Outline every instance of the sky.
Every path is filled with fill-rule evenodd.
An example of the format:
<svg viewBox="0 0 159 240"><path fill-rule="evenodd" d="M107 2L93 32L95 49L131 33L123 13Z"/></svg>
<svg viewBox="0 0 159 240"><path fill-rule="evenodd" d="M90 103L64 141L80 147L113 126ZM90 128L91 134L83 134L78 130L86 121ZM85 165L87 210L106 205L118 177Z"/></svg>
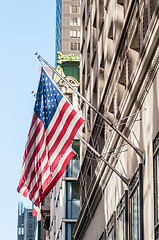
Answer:
<svg viewBox="0 0 159 240"><path fill-rule="evenodd" d="M55 49L55 0L24 0L8 0L4 1L1 1L0 12L0 84L1 88L0 99L0 134L0 151L1 155L0 160L0 204L1 208L0 215L0 227L1 239L10 240L17 240L17 219L18 201L23 201L25 207L31 206L31 202L27 200L17 192L18 183L20 179L24 152L26 141L32 118L35 99L31 91L37 91L40 64L34 53L37 52L51 64L54 65Z"/></svg>

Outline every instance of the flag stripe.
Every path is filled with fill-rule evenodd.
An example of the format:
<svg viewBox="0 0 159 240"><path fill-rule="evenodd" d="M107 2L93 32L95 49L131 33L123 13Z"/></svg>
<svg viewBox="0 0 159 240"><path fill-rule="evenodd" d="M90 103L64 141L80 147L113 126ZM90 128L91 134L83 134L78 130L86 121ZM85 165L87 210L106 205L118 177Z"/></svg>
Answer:
<svg viewBox="0 0 159 240"><path fill-rule="evenodd" d="M41 148L44 141L44 136L45 138L44 132L41 124L41 134L38 134L43 136L40 136L40 141L37 143L35 140L34 143L32 147L32 151L31 153L33 154L29 154L28 153L27 158L30 157L30 160L26 162L28 162L28 163L24 170L23 175L21 179L21 181L19 185L19 187L24 184L24 181L26 185L29 179L29 174L32 164L34 164L35 157L36 157L38 153Z"/></svg>
<svg viewBox="0 0 159 240"><path fill-rule="evenodd" d="M56 184L61 177L63 175L68 164L75 154L73 151L71 151L68 156L67 156L63 162L63 164L60 170L60 168L59 168L56 175L44 191L40 198L40 201L43 201L45 197L46 196L48 195L50 191Z"/></svg>
<svg viewBox="0 0 159 240"><path fill-rule="evenodd" d="M67 149L67 145L71 145L70 144L72 141L74 137L76 132L78 131L76 130L80 127L78 126L81 125L81 119L79 119L78 122L77 122L72 130L72 131L69 137L65 142L65 143L60 151L58 148L58 150L59 152L57 156L53 158L55 160L51 161L52 159L51 157L50 160L50 167L52 173L56 167L58 163L58 160L61 154L62 155Z"/></svg>
<svg viewBox="0 0 159 240"><path fill-rule="evenodd" d="M33 136L29 139L29 142L27 148L25 150L24 156L24 160L25 162L28 155L29 151L30 153L31 147L32 149L35 143L36 143L35 139L36 139L42 127L43 126L41 121L40 121L37 126L35 131L34 132Z"/></svg>
<svg viewBox="0 0 159 240"><path fill-rule="evenodd" d="M59 125L62 120L62 118L69 106L69 104L67 103L65 103L60 112L60 114L59 114L57 119L52 119L55 121L54 124L52 121L51 125L53 124L53 126L46 139L46 142L49 143L49 142L52 138L56 131Z"/></svg>

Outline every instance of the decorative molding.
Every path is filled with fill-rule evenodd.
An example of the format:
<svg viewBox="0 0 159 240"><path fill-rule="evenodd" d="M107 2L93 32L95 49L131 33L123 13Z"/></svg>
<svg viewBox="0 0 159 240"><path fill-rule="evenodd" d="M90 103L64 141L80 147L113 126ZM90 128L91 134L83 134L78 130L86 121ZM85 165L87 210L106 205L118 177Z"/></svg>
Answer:
<svg viewBox="0 0 159 240"><path fill-rule="evenodd" d="M67 61L76 62L80 62L80 56L76 56L73 54L68 55L64 55L60 52L59 51L57 52L58 56L57 64L62 64L64 62L69 62Z"/></svg>
<svg viewBox="0 0 159 240"><path fill-rule="evenodd" d="M159 131L153 142L153 150L154 156L159 148Z"/></svg>

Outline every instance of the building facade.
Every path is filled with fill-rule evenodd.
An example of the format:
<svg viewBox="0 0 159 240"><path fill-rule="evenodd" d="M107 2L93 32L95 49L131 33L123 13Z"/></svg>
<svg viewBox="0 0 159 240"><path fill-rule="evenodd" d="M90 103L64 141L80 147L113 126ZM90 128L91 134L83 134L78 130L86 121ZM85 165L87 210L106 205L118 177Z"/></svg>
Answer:
<svg viewBox="0 0 159 240"><path fill-rule="evenodd" d="M113 166L129 181L126 185L104 162L97 158L95 154L82 143L80 158L80 171L78 177L80 184L80 200L81 206L79 216L74 228L73 233L74 239L79 240L101 240L105 239L114 240L131 240L137 239L144 240L159 239L159 80L158 67L159 49L158 45L159 33L159 22L158 18L159 4L157 0L142 1L126 0L82 0L81 5L81 51L80 74L80 88L81 94L107 118L110 124L106 123L103 119L93 112L91 108L85 104L81 103L81 107L83 114L87 120L82 133L84 138ZM114 129L114 127L118 130L129 140L125 141ZM132 148L133 144L137 149Z"/></svg>
<svg viewBox="0 0 159 240"><path fill-rule="evenodd" d="M80 47L80 0L75 1L73 0L70 1L66 0L56 0L56 48L55 52L56 58L56 63L57 61L57 56L58 58L57 52L59 51L63 53L61 54L68 55L73 53L75 55L79 55Z"/></svg>
<svg viewBox="0 0 159 240"><path fill-rule="evenodd" d="M17 239L20 240L33 240L35 239L35 235L36 219L33 217L32 212L32 208L23 208L23 204L24 203L20 202L18 204L18 220L17 235Z"/></svg>

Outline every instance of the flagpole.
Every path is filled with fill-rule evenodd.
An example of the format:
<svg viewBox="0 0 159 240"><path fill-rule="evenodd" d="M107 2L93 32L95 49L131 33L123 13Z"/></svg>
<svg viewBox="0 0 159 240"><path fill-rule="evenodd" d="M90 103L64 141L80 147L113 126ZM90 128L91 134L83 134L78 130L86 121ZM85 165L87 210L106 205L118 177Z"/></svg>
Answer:
<svg viewBox="0 0 159 240"><path fill-rule="evenodd" d="M105 165L108 165L110 169L111 167L112 171L116 173L127 186L129 185L129 179L126 178L117 171L111 164L98 153L90 144L77 133L76 134L76 135L83 143L87 145L88 148L96 154L99 158L101 160L107 164Z"/></svg>
<svg viewBox="0 0 159 240"><path fill-rule="evenodd" d="M53 67L43 58L36 52L35 55L37 55L37 58L41 60L54 72L71 88L77 95L93 109L107 124L121 137L127 142L127 144L131 146L140 157L143 161L144 159L144 152L139 149L131 142L129 140L126 136L122 135L124 134L114 126L113 125L109 120L105 118L105 116L98 111L90 102L75 89L69 82L56 71L54 67Z"/></svg>

